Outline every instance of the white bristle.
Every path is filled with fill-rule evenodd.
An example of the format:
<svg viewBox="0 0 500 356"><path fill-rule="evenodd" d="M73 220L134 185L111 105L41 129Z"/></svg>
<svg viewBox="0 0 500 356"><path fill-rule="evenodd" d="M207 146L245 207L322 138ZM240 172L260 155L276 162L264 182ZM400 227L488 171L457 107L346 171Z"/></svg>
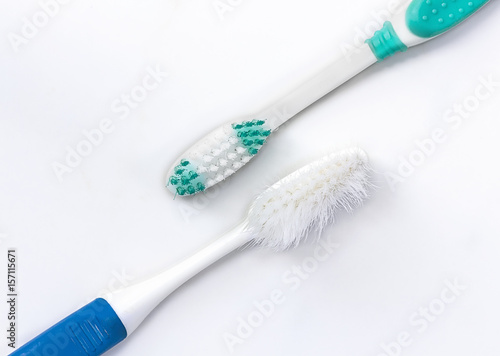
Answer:
<svg viewBox="0 0 500 356"><path fill-rule="evenodd" d="M209 155L204 155L203 157L203 161L208 163L212 161L213 159L213 157Z"/></svg>
<svg viewBox="0 0 500 356"><path fill-rule="evenodd" d="M254 242L277 250L282 250L297 246L307 235L312 230L321 231L327 223L333 222L335 210L342 209L350 212L368 196L369 180L369 170L367 154L362 150L357 148L350 148L329 155L302 168L289 175L269 188L256 198L249 212L249 227L255 235Z"/></svg>

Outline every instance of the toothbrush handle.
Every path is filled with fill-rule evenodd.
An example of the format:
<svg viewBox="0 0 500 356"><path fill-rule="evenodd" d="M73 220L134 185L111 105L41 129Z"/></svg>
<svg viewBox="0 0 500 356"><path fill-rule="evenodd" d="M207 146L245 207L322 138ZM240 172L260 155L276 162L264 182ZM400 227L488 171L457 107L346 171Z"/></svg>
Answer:
<svg viewBox="0 0 500 356"><path fill-rule="evenodd" d="M123 324L115 312L106 300L98 298L67 317L21 347L9 356L43 356L47 355L70 356L94 356L101 355L113 347L126 338L127 332Z"/></svg>
<svg viewBox="0 0 500 356"><path fill-rule="evenodd" d="M450 1L446 0L409 0L402 4L395 13L393 17L390 21L386 21L381 29L375 32L374 36L366 41L377 58L380 61L397 53L406 51L408 48L430 40L450 30L460 24L487 4L491 0L454 0Z"/></svg>
<svg viewBox="0 0 500 356"><path fill-rule="evenodd" d="M483 6L491 0L457 0L447 1L445 0L432 2L427 0L413 0L408 7L406 14L406 24L409 30L417 36L424 38L431 38L447 31L456 26L483 7Z"/></svg>

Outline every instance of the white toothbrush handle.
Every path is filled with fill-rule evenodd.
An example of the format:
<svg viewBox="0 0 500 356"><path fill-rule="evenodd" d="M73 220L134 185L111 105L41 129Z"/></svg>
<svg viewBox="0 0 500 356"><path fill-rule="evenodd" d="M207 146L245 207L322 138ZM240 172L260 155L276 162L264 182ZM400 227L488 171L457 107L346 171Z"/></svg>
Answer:
<svg viewBox="0 0 500 356"><path fill-rule="evenodd" d="M377 59L368 45L365 44L359 48L348 56L339 57L309 80L299 86L280 99L275 101L273 105L260 112L256 117L266 119L272 130L277 128L286 121L300 112L356 75L375 63Z"/></svg>
<svg viewBox="0 0 500 356"><path fill-rule="evenodd" d="M247 229L247 221L245 221L232 230L221 237L214 242L185 260L171 268L145 281L111 293L104 297L119 317L126 329L129 336L133 332L159 303L180 286L188 280L212 264L244 244L250 241L252 237L251 233Z"/></svg>
<svg viewBox="0 0 500 356"><path fill-rule="evenodd" d="M409 48L432 39L458 25L485 5L490 0L454 0L450 1L420 0L408 0L394 10L395 14L391 20L385 22L380 30L375 32L374 36L366 41L366 43L334 61L309 80L299 86L267 108L254 116L259 119L266 119L273 130L327 94L376 62L381 61L399 52L404 52Z"/></svg>

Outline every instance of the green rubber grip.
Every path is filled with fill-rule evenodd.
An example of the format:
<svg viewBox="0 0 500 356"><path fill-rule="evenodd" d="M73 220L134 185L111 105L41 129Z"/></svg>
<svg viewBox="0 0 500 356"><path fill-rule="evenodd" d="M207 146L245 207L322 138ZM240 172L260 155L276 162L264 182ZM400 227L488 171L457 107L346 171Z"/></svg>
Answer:
<svg viewBox="0 0 500 356"><path fill-rule="evenodd" d="M393 26L390 21L386 21L381 29L375 32L373 37L365 41L369 46L379 62L388 57L392 56L399 52L405 52L408 48L400 39L395 31Z"/></svg>
<svg viewBox="0 0 500 356"><path fill-rule="evenodd" d="M450 29L463 21L486 4L490 0L414 0L408 7L406 15L406 22L409 29L412 33L419 37L428 38L436 36Z"/></svg>

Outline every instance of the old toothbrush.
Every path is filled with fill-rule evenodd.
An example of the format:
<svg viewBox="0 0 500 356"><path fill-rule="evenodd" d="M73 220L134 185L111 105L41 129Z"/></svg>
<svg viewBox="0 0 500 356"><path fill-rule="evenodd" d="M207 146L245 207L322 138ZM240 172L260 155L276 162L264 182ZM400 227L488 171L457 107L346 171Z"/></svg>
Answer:
<svg viewBox="0 0 500 356"><path fill-rule="evenodd" d="M357 148L352 148L330 154L292 173L271 186L255 199L248 213L247 218L232 230L178 264L146 280L112 292L93 301L59 322L12 353L11 356L97 356L103 354L128 337L137 329L157 305L185 282L227 254L248 243L262 245L278 251L296 246L307 237L308 232L312 229L320 230L329 222L333 222L335 214L338 210L351 211L367 198L370 186L368 158L365 152Z"/></svg>

